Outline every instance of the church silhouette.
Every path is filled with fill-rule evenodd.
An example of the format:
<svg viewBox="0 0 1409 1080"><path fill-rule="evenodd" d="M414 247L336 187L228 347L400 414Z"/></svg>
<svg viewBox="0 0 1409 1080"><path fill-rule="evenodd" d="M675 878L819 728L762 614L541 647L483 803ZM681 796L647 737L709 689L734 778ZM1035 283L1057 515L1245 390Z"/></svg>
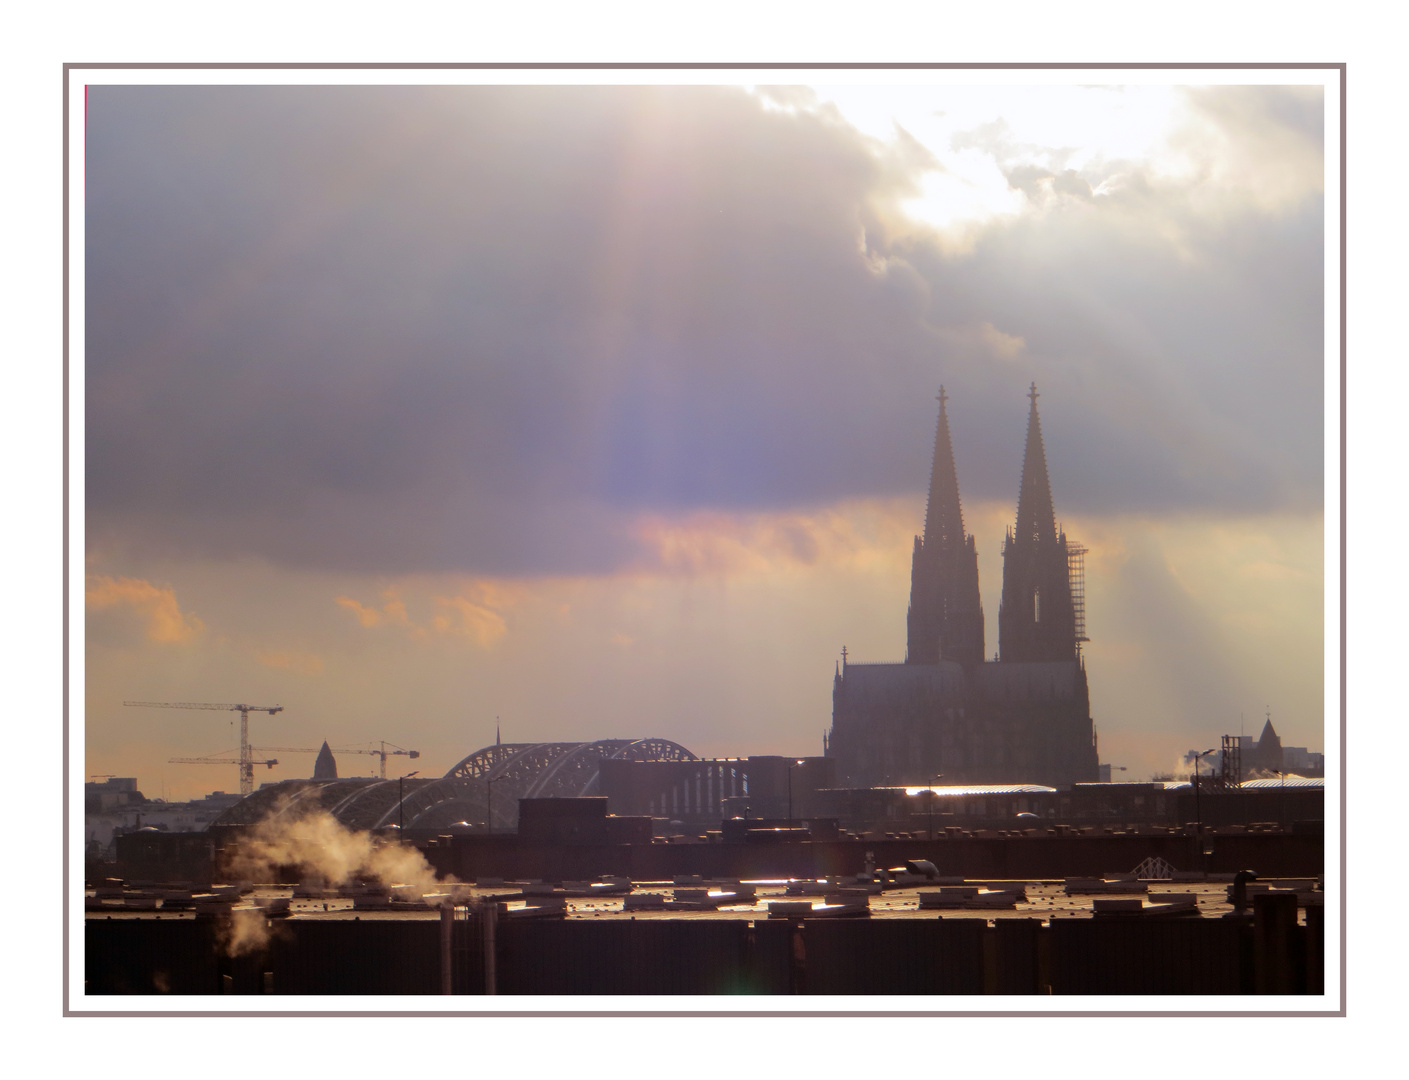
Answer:
<svg viewBox="0 0 1409 1080"><path fill-rule="evenodd" d="M1098 779L1097 751L1081 643L1084 639L1084 550L1057 528L1033 383L1016 522L1004 538L998 657L984 660L984 623L974 536L965 534L947 413L947 397L942 386L924 532L915 538L905 663L850 663L845 650L833 678L833 720L826 751L836 762L837 784L850 787L933 783L939 773L947 784L1033 783L1056 786Z"/></svg>

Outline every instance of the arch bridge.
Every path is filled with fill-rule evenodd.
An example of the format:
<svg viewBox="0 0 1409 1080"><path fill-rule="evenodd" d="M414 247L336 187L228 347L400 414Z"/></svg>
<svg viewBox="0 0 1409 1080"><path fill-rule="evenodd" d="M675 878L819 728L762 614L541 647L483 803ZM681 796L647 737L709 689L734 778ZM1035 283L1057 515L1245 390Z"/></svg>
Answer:
<svg viewBox="0 0 1409 1080"><path fill-rule="evenodd" d="M519 798L588 797L600 791L600 763L605 760L653 761L698 761L697 755L678 743L660 738L598 740L593 742L525 743L493 744L473 753L452 767L438 783L456 791L456 801L463 805L468 799L470 812L455 821L485 822L491 805L493 829L516 827Z"/></svg>
<svg viewBox="0 0 1409 1080"><path fill-rule="evenodd" d="M492 830L505 832L517 827L518 799L595 796L600 791L600 763L605 760L694 762L698 756L678 743L659 738L597 740L592 742L495 743L468 755L439 778L413 778L402 781L355 778L327 781L293 780L264 787L221 814L214 826L249 826L271 815L298 815L313 809L326 810L347 828L358 830L386 828L404 823L406 829L442 829L464 822L484 830L492 807Z"/></svg>

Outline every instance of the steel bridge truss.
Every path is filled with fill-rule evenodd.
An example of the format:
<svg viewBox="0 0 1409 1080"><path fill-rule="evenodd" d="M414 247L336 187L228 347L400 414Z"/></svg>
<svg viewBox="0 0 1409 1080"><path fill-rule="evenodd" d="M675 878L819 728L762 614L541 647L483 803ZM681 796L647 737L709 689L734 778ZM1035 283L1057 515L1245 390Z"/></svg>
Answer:
<svg viewBox="0 0 1409 1080"><path fill-rule="evenodd" d="M695 761L698 756L679 744L660 738L598 740L588 743L493 744L473 753L454 766L434 787L446 786L444 804L454 799L472 811L462 819L472 823L485 821L492 803L492 829L507 829L516 826L518 802L521 798L583 797L598 793L600 782L600 762L607 759L645 761ZM415 794L419 801L428 801L441 793L426 787ZM407 795L407 821L410 828L412 795Z"/></svg>
<svg viewBox="0 0 1409 1080"><path fill-rule="evenodd" d="M224 812L215 824L249 826L271 815L297 816L313 810L326 810L348 829L363 830L402 826L407 829L444 828L461 822L484 826L492 805L493 830L510 830L517 826L518 799L591 796L600 791L600 764L604 759L683 762L700 760L686 748L667 739L647 738L583 742L494 744L469 755L440 778L413 778L402 781L355 778L327 782L303 781L261 789Z"/></svg>

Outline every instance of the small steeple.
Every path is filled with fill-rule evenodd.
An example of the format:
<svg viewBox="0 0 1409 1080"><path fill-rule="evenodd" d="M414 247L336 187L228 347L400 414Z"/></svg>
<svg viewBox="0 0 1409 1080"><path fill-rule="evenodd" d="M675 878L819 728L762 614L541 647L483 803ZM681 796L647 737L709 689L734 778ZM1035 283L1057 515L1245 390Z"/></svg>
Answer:
<svg viewBox="0 0 1409 1080"><path fill-rule="evenodd" d="M1269 711L1266 717L1265 724L1259 737L1258 742L1261 746L1264 742L1270 745L1274 742L1280 744L1280 739L1272 724Z"/></svg>
<svg viewBox="0 0 1409 1080"><path fill-rule="evenodd" d="M312 778L316 780L332 780L338 778L336 762L328 743L325 739L315 761L315 766Z"/></svg>
<svg viewBox="0 0 1409 1080"><path fill-rule="evenodd" d="M1269 709L1263 728L1255 746L1245 760L1245 764L1252 768L1267 771L1280 771L1283 767L1283 749L1280 737L1272 725Z"/></svg>

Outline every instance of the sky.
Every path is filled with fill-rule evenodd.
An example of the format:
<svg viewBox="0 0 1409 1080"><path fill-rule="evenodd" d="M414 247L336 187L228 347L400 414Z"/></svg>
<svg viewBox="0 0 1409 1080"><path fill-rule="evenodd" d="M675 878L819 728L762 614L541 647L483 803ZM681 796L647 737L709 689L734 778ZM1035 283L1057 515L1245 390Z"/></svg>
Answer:
<svg viewBox="0 0 1409 1080"><path fill-rule="evenodd" d="M123 708L122 700L282 703L285 713L250 719L255 746L360 746L382 739L422 751L422 775L438 775L496 736L511 742L661 735L704 755L820 753L835 659L902 660L912 536L922 528L938 386L945 386L966 527L976 536L990 653L995 649L1002 537L1015 512L1030 382L1036 381L1057 517L1087 555L1087 668L1102 759L1147 777L1270 716L1285 744L1324 749L1324 151L1321 89L1285 86L96 86L88 89L85 172L85 741L88 773L136 776L146 794L182 798L236 786L234 768L166 763L234 748L233 714ZM256 781L311 774L313 755L281 754ZM371 773L375 757L343 755L342 774Z"/></svg>

